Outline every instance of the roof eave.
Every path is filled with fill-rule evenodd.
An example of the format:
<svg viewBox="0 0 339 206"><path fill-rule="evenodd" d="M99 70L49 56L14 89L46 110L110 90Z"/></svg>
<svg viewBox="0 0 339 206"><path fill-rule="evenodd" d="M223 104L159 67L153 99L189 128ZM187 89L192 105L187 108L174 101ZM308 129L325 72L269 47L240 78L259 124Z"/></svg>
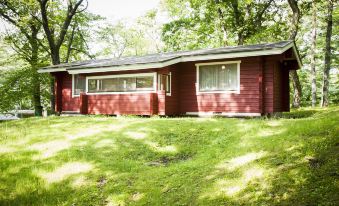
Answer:
<svg viewBox="0 0 339 206"><path fill-rule="evenodd" d="M68 70L65 68L49 68L47 69L40 69L39 68L38 73L45 73L60 72L64 72Z"/></svg>
<svg viewBox="0 0 339 206"><path fill-rule="evenodd" d="M68 67L60 68L55 68L41 69L37 71L40 73L46 73L66 71L71 74L88 73L94 73L116 71L141 70L145 69L149 69L160 68L168 66L182 62L199 61L213 60L218 59L225 59L247 57L259 56L276 55L281 54L288 50L288 49L293 48L293 52L294 52L300 69L302 67L302 63L297 49L295 43L292 41L283 47L277 48L252 51L247 51L228 53L213 54L190 56L183 56L161 62L150 63L138 64L134 64L114 66L85 68L81 67L77 68L66 68Z"/></svg>

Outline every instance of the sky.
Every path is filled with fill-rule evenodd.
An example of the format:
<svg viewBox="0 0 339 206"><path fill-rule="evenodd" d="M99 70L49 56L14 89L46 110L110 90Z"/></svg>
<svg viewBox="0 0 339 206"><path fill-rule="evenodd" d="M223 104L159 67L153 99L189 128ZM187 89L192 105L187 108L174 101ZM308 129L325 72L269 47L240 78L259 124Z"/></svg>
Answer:
<svg viewBox="0 0 339 206"><path fill-rule="evenodd" d="M141 16L151 9L158 8L161 0L88 0L88 9L91 13L98 14L102 16L106 17L109 22L114 23L121 19L126 20L130 22L134 21L137 17Z"/></svg>

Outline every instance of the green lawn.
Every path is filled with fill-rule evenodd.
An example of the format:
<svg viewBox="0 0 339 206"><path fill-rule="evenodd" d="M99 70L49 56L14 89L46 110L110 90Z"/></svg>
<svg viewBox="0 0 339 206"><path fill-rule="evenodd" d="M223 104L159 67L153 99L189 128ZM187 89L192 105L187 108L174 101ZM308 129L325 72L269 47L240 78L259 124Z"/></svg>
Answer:
<svg viewBox="0 0 339 206"><path fill-rule="evenodd" d="M167 205L339 205L339 106L325 110L312 110L308 109L285 114L279 118L236 119L218 118L151 118L123 117L119 118L100 116L33 118L0 123L0 205Z"/></svg>

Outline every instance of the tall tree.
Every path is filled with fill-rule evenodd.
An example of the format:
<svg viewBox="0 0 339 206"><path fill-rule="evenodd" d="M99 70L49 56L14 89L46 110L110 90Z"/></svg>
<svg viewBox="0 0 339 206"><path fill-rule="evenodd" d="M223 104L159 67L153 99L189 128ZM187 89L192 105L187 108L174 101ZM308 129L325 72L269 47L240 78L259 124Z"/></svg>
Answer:
<svg viewBox="0 0 339 206"><path fill-rule="evenodd" d="M268 36L267 33L261 36L258 34L261 34L272 25L273 22L277 19L275 2L271 0L259 1L222 0L221 0L166 0L165 3L170 15L174 20L164 25L162 34L162 38L168 50L178 50L193 49L211 47L217 47L236 44L241 45L248 43L259 42L263 40L267 41ZM275 31L273 36L279 38L282 32L277 35ZM272 30L268 32L273 33Z"/></svg>
<svg viewBox="0 0 339 206"><path fill-rule="evenodd" d="M262 1L264 2L256 1L250 1L228 0L214 0L217 12L221 22L223 34L227 36L227 32L231 32L236 34L237 38L237 45L243 45L248 38L257 33L262 29L262 25L265 20L265 16L266 12L271 5L274 0ZM226 38L224 44L227 45Z"/></svg>
<svg viewBox="0 0 339 206"><path fill-rule="evenodd" d="M297 0L288 0L289 5L292 11L291 26L290 35L289 39L295 41L298 31L299 27L299 23L301 15ZM293 94L293 107L298 108L300 107L301 102L302 90L299 78L296 70L291 70L290 73L290 75L292 79L294 93Z"/></svg>
<svg viewBox="0 0 339 206"><path fill-rule="evenodd" d="M49 46L51 60L53 65L59 64L61 63L60 54L60 49L64 42L68 30L74 16L78 13L86 10L88 2L83 0L75 0L77 1L69 0L67 2L67 6L66 13L60 25L53 23L54 12L57 12L59 8L55 8L56 3L49 0L37 0L40 6L41 21ZM54 78L51 81L51 107L53 113L55 108L54 85ZM86 3L84 8L80 8L85 1Z"/></svg>
<svg viewBox="0 0 339 206"><path fill-rule="evenodd" d="M332 0L328 0L327 9L327 16L326 21L327 25L326 34L325 53L324 67L323 74L323 82L322 89L321 106L323 107L327 107L329 103L328 92L329 94L329 80L331 64L331 43L332 33L332 29L333 21L332 23L333 6L334 2Z"/></svg>
<svg viewBox="0 0 339 206"><path fill-rule="evenodd" d="M311 82L312 96L312 107L314 107L316 106L317 98L317 82L316 63L316 59L315 54L316 50L317 30L317 13L316 0L312 0L312 31L310 55L311 63L310 61L311 73L311 78L312 84Z"/></svg>
<svg viewBox="0 0 339 206"><path fill-rule="evenodd" d="M12 34L7 36L7 40L11 42L11 44L16 51L19 56L29 63L32 73L31 86L32 86L31 90L34 107L36 115L41 116L42 114L41 98L40 89L40 77L37 71L39 64L39 47L42 46L41 42L39 41L38 36L41 26L36 17L36 5L29 2L25 3L14 0L10 1L4 0L0 0L0 16L6 21L16 28L20 32L16 34Z"/></svg>

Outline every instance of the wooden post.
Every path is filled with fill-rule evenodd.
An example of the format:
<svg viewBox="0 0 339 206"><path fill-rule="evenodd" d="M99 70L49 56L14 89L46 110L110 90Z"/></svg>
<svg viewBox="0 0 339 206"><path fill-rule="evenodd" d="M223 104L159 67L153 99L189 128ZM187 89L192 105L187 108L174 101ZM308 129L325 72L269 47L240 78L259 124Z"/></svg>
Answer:
<svg viewBox="0 0 339 206"><path fill-rule="evenodd" d="M161 115L166 115L166 111L165 109L166 105L165 104L166 92L163 90L159 91L158 91L157 95L158 105L158 114Z"/></svg>
<svg viewBox="0 0 339 206"><path fill-rule="evenodd" d="M61 113L62 111L62 77L60 73L58 73L54 75L55 80L54 82L55 86L54 84L55 103L55 110L57 113Z"/></svg>
<svg viewBox="0 0 339 206"><path fill-rule="evenodd" d="M88 95L85 94L87 93L81 92L80 95L79 102L80 110L80 114L88 114Z"/></svg>
<svg viewBox="0 0 339 206"><path fill-rule="evenodd" d="M158 104L157 93L150 93L150 115L154 115L158 114Z"/></svg>
<svg viewBox="0 0 339 206"><path fill-rule="evenodd" d="M263 57L262 56L261 61L259 68L258 82L259 90L259 110L262 115L265 113L265 98L264 93L265 95L264 82L264 78L265 62L265 58Z"/></svg>

